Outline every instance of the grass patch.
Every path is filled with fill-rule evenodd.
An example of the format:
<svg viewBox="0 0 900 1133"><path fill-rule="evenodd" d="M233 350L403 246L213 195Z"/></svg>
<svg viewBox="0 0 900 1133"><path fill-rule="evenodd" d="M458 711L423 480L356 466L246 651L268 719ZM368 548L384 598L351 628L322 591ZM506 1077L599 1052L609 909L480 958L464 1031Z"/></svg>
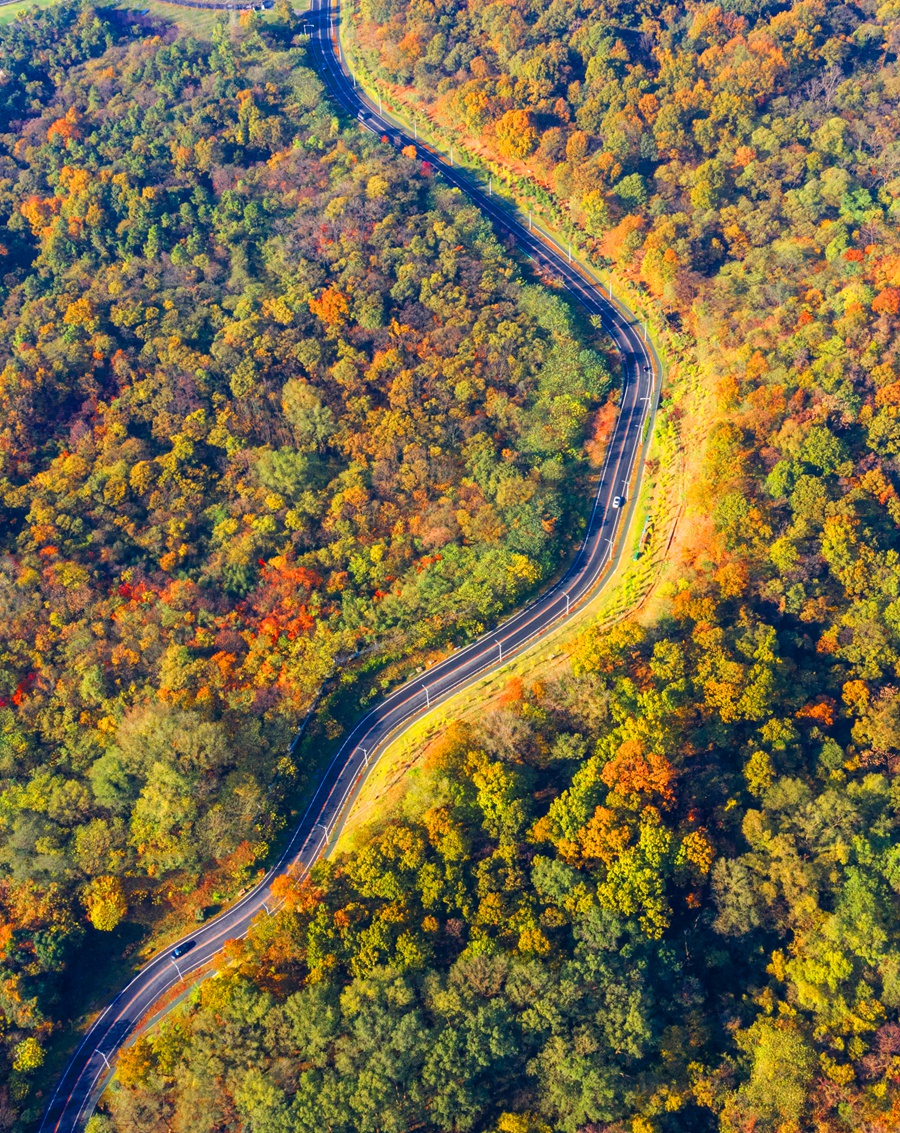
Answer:
<svg viewBox="0 0 900 1133"><path fill-rule="evenodd" d="M42 7L47 7L60 1L58 0L19 0L19 2L6 5L0 6L0 27L4 26L12 22L20 14L33 8Z"/></svg>
<svg viewBox="0 0 900 1133"><path fill-rule="evenodd" d="M181 32L199 39L211 39L214 28L225 16L236 24L241 13L210 9L204 10L185 7L162 0L138 0L134 3L121 3L116 5L119 9L133 13L146 12L146 18L176 26ZM265 19L266 13L257 14Z"/></svg>
<svg viewBox="0 0 900 1133"><path fill-rule="evenodd" d="M163 0L134 0L134 2L105 5L98 3L97 7L118 7L122 12L145 13L146 19L177 27L184 34L188 34L200 39L210 39L215 25L224 17L235 23L241 17L238 11L230 12L218 9L199 9L186 7ZM9 24L21 14L35 8L47 7L61 0L18 0L11 4L0 6L0 27ZM270 11L256 13L258 19L265 20L270 18Z"/></svg>

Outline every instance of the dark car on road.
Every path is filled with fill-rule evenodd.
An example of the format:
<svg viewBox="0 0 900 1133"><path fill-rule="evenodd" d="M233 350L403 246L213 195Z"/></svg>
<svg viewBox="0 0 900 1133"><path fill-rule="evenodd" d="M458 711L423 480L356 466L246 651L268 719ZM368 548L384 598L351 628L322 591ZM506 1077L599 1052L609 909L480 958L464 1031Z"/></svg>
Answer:
<svg viewBox="0 0 900 1133"><path fill-rule="evenodd" d="M190 940L178 945L171 953L171 957L174 959L178 959L196 947L196 941Z"/></svg>

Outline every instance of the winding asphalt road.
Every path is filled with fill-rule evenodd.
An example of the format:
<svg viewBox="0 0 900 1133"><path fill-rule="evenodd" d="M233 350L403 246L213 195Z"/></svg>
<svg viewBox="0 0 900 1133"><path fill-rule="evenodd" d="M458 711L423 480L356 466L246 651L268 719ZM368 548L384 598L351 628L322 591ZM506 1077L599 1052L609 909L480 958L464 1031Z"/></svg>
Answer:
<svg viewBox="0 0 900 1133"><path fill-rule="evenodd" d="M109 1074L111 1062L133 1028L190 973L209 964L228 940L246 935L255 916L274 911L270 890L272 879L290 869L304 873L321 854L364 775L388 743L432 707L499 667L570 618L595 594L614 568L615 535L628 508L614 508L614 497L625 496L643 457L644 426L655 405L660 362L634 322L605 296L598 282L569 262L567 254L428 146L415 140L363 97L345 71L336 35L339 13L322 0L313 0L310 50L313 62L333 98L364 127L398 149L413 145L418 156L471 198L499 227L512 234L520 249L559 278L588 312L600 316L622 359L622 393L618 418L606 454L584 540L566 574L539 597L496 628L394 691L360 719L336 753L278 862L257 887L233 906L192 933L193 947L177 962L168 950L149 961L96 1019L62 1075L40 1125L40 1133L73 1133L83 1127Z"/></svg>

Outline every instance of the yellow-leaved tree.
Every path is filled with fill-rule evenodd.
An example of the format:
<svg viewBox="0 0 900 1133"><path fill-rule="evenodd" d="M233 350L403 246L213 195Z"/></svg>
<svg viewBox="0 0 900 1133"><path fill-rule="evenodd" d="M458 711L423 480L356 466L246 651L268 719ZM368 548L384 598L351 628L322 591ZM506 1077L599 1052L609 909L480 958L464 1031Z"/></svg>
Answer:
<svg viewBox="0 0 900 1133"><path fill-rule="evenodd" d="M116 928L127 912L127 903L120 878L114 876L104 875L96 878L87 885L81 895L87 911L88 918L94 927L102 931L111 931Z"/></svg>

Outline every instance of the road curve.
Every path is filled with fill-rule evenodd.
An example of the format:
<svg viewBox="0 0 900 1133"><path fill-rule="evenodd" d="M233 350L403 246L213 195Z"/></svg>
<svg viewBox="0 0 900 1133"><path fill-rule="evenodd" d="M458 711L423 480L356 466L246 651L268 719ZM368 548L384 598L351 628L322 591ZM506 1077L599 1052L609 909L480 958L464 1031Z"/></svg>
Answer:
<svg viewBox="0 0 900 1133"><path fill-rule="evenodd" d="M358 721L334 756L277 864L254 890L192 934L193 948L177 963L168 949L148 962L95 1020L63 1073L43 1117L38 1133L71 1133L82 1128L93 1109L113 1059L134 1026L188 974L209 964L228 940L245 936L258 913L272 911L270 888L273 878L291 869L305 871L319 857L365 773L390 740L440 702L506 662L577 613L611 573L617 529L627 508L613 508L614 497L625 496L644 452L644 424L654 411L660 362L642 336L640 326L603 295L599 282L583 273L549 238L542 236L429 147L411 137L387 116L382 116L354 86L344 67L336 35L339 10L332 10L327 0L312 0L310 48L313 63L326 84L329 94L366 128L400 149L413 145L418 156L471 198L487 216L513 235L520 249L553 272L589 313L599 315L622 358L622 391L619 414L607 451L584 540L566 574L539 597L491 631L394 691Z"/></svg>

